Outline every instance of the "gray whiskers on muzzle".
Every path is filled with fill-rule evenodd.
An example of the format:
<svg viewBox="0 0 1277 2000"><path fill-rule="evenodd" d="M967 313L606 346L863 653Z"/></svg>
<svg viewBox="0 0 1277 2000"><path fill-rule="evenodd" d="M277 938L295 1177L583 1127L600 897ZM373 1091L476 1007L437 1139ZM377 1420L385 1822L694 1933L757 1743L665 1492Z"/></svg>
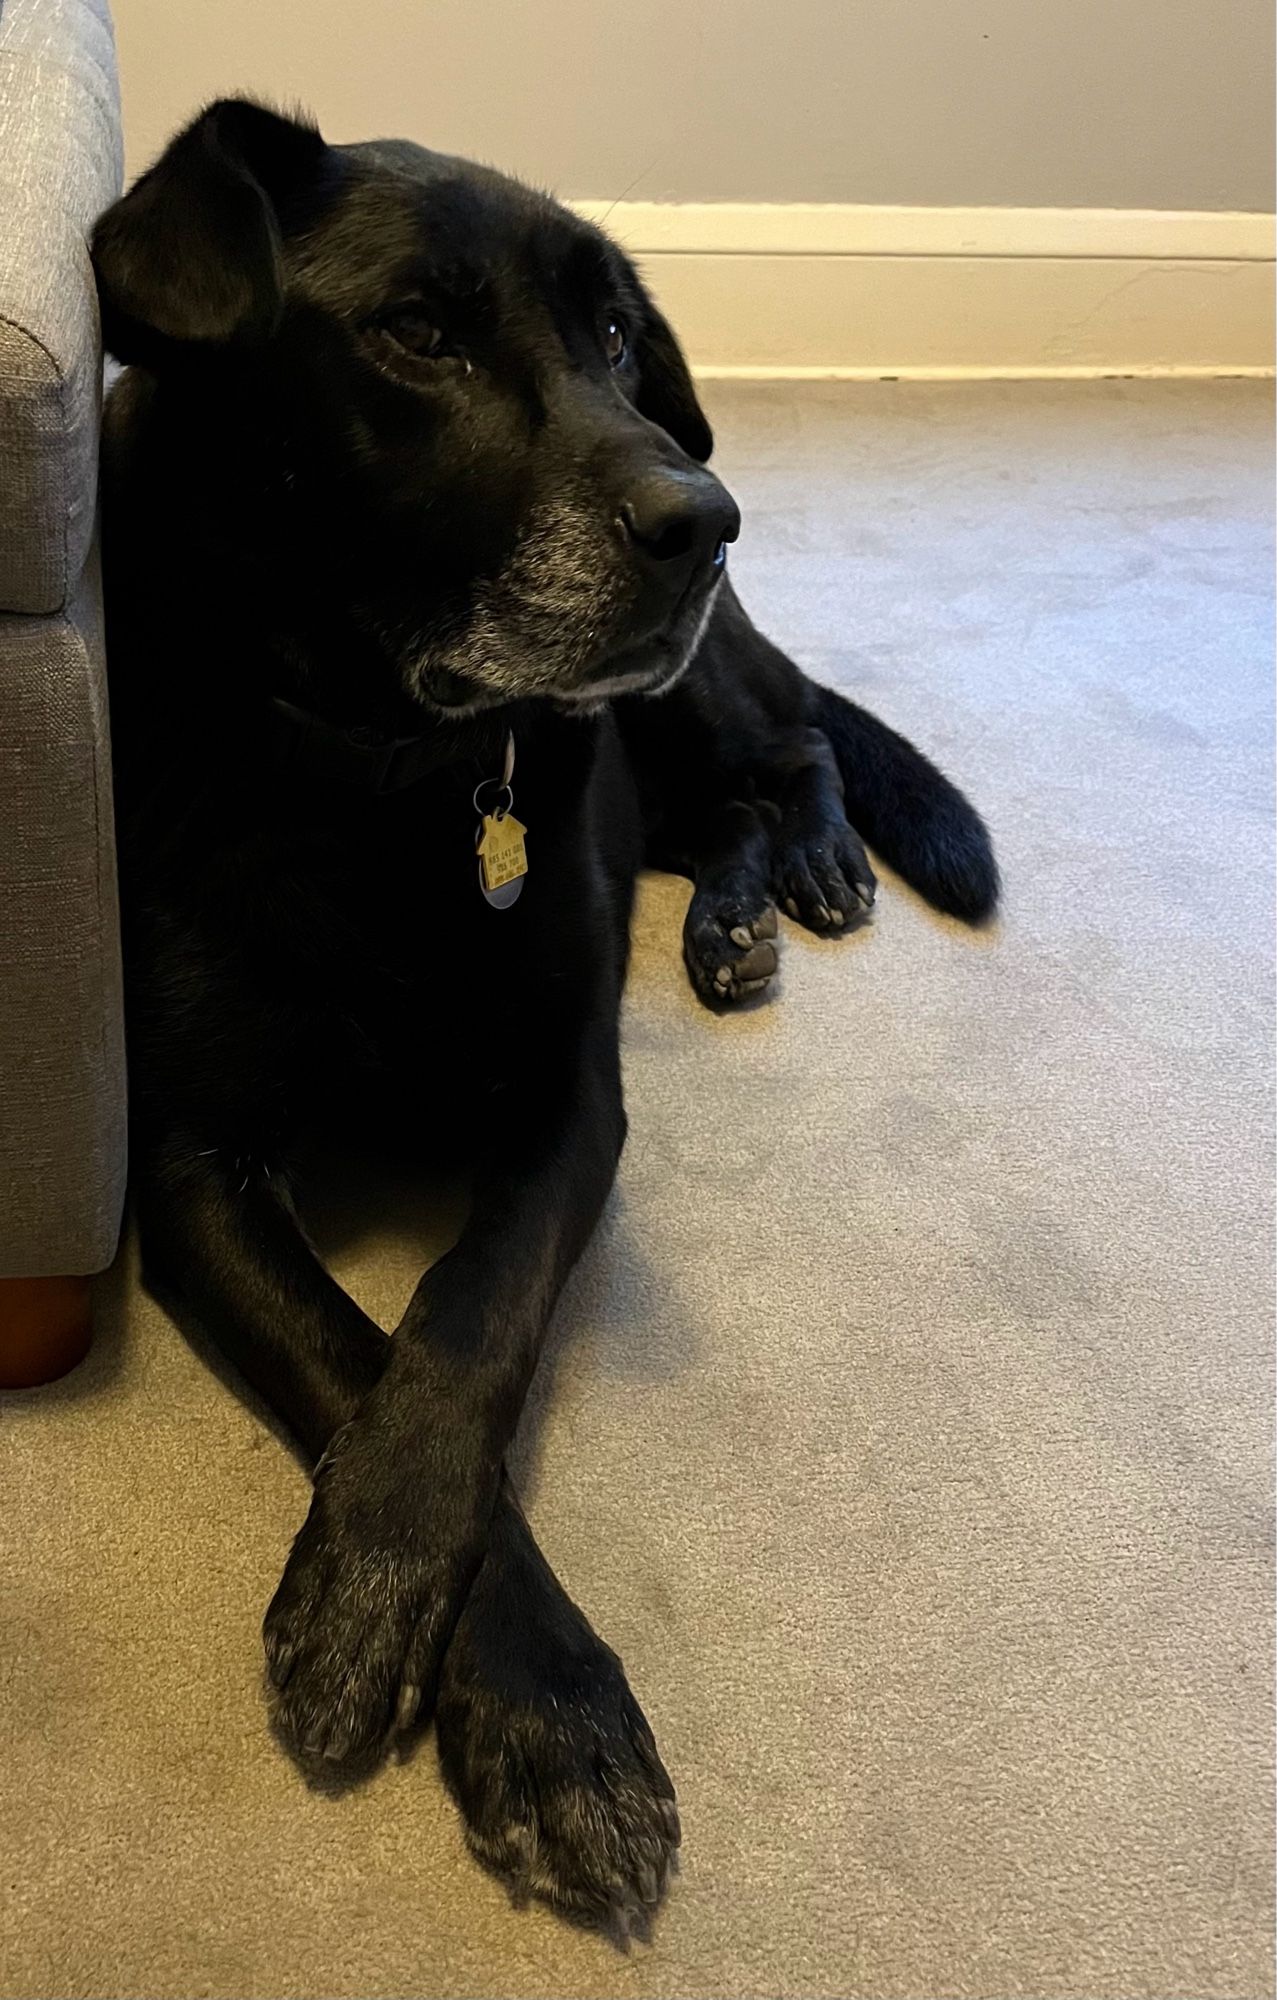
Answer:
<svg viewBox="0 0 1277 2000"><path fill-rule="evenodd" d="M506 564L492 577L479 580L470 615L460 633L425 641L405 662L406 688L415 698L457 714L514 698L548 694L582 676L597 658L628 608L630 592L594 510L571 500L559 500L534 512ZM432 697L431 682L457 678L472 695L465 705L440 704Z"/></svg>
<svg viewBox="0 0 1277 2000"><path fill-rule="evenodd" d="M693 661L707 631L722 574L711 584L694 626L684 643L672 651L667 648L652 658L650 666L636 665L631 669L600 677L578 688L552 691L551 698L557 706L571 709L574 713L596 712L610 700L626 695L640 694L648 700L664 696L675 688Z"/></svg>

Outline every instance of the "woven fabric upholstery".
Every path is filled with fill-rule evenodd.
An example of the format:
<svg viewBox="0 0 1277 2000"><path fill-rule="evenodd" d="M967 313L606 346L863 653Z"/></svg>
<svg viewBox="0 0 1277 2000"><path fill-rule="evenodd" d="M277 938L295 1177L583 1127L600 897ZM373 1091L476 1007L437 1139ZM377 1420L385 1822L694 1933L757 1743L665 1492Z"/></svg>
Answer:
<svg viewBox="0 0 1277 2000"><path fill-rule="evenodd" d="M0 1192L0 1277L87 1273L110 1262L118 1232L124 1189L124 1063L101 587L93 541L102 359L86 232L122 184L122 151L113 42L105 0L5 0L0 12Z"/></svg>
<svg viewBox="0 0 1277 2000"><path fill-rule="evenodd" d="M122 154L113 42L106 7L91 0L6 0L0 12L0 466L0 611L43 612L60 610L71 596L88 552L92 530L101 369L96 303L85 239L94 218L120 191Z"/></svg>

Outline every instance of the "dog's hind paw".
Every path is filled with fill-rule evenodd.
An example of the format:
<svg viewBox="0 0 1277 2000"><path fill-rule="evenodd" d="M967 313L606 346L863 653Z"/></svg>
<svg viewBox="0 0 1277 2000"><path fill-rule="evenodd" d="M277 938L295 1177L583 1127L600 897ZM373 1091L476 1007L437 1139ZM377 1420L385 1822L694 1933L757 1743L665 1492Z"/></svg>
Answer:
<svg viewBox="0 0 1277 2000"><path fill-rule="evenodd" d="M877 882L861 841L846 823L819 827L809 835L778 836L776 863L778 898L787 914L810 929L826 935L844 934L864 922L875 901Z"/></svg>
<svg viewBox="0 0 1277 2000"><path fill-rule="evenodd" d="M701 998L711 1005L728 1005L762 992L778 969L777 914L764 892L729 889L720 884L697 888L689 906L683 933L684 958L693 986Z"/></svg>

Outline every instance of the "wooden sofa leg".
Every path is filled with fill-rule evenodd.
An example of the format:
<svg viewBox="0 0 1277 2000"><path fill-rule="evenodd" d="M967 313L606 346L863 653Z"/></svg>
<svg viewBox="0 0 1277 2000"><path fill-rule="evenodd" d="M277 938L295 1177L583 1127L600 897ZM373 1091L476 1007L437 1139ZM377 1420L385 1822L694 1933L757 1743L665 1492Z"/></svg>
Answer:
<svg viewBox="0 0 1277 2000"><path fill-rule="evenodd" d="M44 1277L36 1278L0 1278L0 1389L28 1388L53 1381L77 1365L87 1353L91 1340L90 1280L86 1277Z"/></svg>

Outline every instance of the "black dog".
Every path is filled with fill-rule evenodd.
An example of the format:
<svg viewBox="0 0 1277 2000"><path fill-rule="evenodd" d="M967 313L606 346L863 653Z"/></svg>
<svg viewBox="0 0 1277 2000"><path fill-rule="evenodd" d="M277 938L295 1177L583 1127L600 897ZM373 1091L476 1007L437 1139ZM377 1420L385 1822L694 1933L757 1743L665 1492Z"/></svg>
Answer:
<svg viewBox="0 0 1277 2000"><path fill-rule="evenodd" d="M107 344L130 367L107 410L104 522L129 995L133 1180L146 1269L180 1315L212 1337L317 1461L313 1501L265 1623L280 1726L298 1751L357 1760L434 1707L442 1763L480 1857L571 1910L595 1914L657 1900L678 1827L673 1790L623 1673L541 1558L502 1467L551 1309L608 1196L624 1135L617 1024L634 879L645 858L693 877L684 948L697 988L718 1005L758 990L775 970L776 902L815 928L846 927L875 893L859 832L934 904L976 922L992 911L998 883L986 832L966 801L908 743L802 674L753 630L724 575L738 510L706 465L712 441L676 341L617 248L547 199L485 170L397 143L331 148L308 126L236 100L204 113L99 225L93 245ZM474 1207L459 1241L423 1278L391 1341L340 1291L306 1243L289 1196L297 1140L372 1102L416 1145L462 1128L474 1138Z"/></svg>

